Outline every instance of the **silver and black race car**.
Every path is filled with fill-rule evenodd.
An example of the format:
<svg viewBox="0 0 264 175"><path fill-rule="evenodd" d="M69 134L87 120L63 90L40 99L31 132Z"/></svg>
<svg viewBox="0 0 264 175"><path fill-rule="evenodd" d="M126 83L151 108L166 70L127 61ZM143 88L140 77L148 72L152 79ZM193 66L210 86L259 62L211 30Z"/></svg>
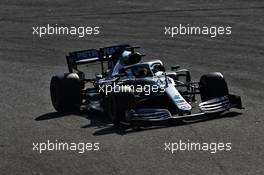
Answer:
<svg viewBox="0 0 264 175"><path fill-rule="evenodd" d="M130 123L134 121L160 121L178 119L188 119L198 117L204 117L225 112L232 108L242 109L241 99L240 96L229 94L227 83L221 73L217 72L202 75L199 82L192 82L190 72L186 69L180 69L180 65L172 65L170 71L166 71L161 60L142 61L143 55L135 51L140 47L133 47L129 45L116 45L118 46L107 47L103 48L72 52L66 57L69 73L53 76L50 85L50 91L52 103L55 109L60 112L75 110L95 110L100 111L111 119L114 124L119 124L123 122ZM80 69L84 67L89 70L89 65L93 63L99 63L102 71L93 78L86 78L84 71Z"/></svg>

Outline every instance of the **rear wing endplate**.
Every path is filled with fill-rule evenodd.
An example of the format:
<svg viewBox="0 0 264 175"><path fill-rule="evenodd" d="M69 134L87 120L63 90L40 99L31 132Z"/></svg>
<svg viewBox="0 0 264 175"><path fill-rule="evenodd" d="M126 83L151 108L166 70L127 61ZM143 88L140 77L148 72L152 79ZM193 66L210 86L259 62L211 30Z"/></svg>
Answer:
<svg viewBox="0 0 264 175"><path fill-rule="evenodd" d="M80 51L70 52L66 57L67 62L69 71L71 73L74 71L72 70L78 71L78 65L87 64L97 62L101 62L102 67L103 66L103 62L106 61L111 61L111 58L114 53L119 49L124 50L132 50L138 47L132 47L129 45L115 45L117 46L113 46L101 48L99 50L95 49L84 50Z"/></svg>

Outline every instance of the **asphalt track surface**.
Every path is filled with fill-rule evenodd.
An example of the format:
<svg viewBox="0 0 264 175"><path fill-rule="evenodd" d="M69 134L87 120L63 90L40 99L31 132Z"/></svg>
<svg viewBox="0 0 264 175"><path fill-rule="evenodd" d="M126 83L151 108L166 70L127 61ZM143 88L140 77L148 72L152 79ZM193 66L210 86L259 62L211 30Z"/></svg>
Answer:
<svg viewBox="0 0 264 175"><path fill-rule="evenodd" d="M36 0L13 1L4 0L0 2L0 103L1 124L0 131L0 174L136 174L209 174L213 175L254 174L264 174L264 158L263 149L264 145L263 112L264 96L263 89L264 85L263 74L264 36L264 2L260 0L199 1L163 1L159 0L151 1L118 1L112 2L100 0L94 1L79 1L67 0L63 2L50 0L44 1ZM49 82L52 75L68 71L64 55L70 51L101 47L124 43L142 46L149 58L161 58L168 67L173 64L180 64L184 67L190 69L194 78L198 79L202 74L214 71L221 71L226 78L231 92L241 95L245 111L233 110L231 114L215 119L183 125L178 124L168 127L154 127L138 130L132 130L128 128L115 128L108 120L92 114L85 113L64 115L56 113L51 104L49 93ZM232 29L232 35L213 38L206 36L183 36L172 38L164 35L164 26L175 26L181 23L196 25L230 25ZM65 25L100 26L100 35L81 38L74 36L48 36L41 38L32 35L32 26L49 24ZM32 143L37 142L56 141L73 142L100 142L100 151L81 154L74 152L45 152L41 154L32 150ZM173 154L164 151L164 142L179 142L179 140L197 142L232 142L232 151L223 151L213 154L201 151L179 151ZM98 69L88 67L92 77Z"/></svg>

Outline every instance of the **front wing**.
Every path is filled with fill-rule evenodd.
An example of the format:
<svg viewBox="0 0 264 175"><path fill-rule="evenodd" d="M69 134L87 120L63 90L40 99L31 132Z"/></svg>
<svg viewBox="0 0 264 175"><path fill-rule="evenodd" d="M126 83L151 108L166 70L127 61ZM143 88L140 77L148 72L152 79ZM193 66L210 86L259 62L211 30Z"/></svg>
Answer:
<svg viewBox="0 0 264 175"><path fill-rule="evenodd" d="M200 103L199 106L200 112L193 113L179 114L172 115L168 109L145 108L134 109L127 111L126 116L126 120L131 122L132 121L161 121L175 119L181 119L194 118L203 116L205 117L209 115L218 114L227 111L232 108L243 109L240 96L232 95L227 95L229 96L224 96L216 98Z"/></svg>

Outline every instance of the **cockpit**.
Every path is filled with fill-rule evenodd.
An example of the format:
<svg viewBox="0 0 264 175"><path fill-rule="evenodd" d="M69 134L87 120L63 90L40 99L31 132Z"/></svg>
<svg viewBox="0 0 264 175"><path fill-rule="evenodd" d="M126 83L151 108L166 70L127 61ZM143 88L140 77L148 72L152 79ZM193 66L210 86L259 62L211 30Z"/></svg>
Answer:
<svg viewBox="0 0 264 175"><path fill-rule="evenodd" d="M165 70L165 69L161 61L160 60L156 60L152 62L141 63L126 67L122 70L126 75L136 77L134 78L139 78L150 77L162 75Z"/></svg>
<svg viewBox="0 0 264 175"><path fill-rule="evenodd" d="M143 65L138 65L134 67L131 68L131 71L134 77L138 78L147 77L152 77L153 75L150 69L148 64L141 64Z"/></svg>

